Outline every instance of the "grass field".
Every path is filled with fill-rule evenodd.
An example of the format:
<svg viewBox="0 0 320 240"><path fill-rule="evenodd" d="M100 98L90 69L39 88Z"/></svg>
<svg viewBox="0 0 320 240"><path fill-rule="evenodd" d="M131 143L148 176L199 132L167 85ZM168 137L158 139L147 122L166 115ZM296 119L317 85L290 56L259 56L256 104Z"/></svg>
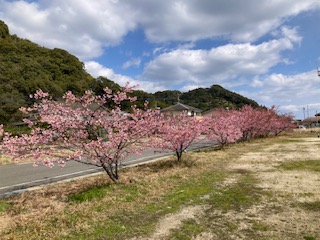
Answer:
<svg viewBox="0 0 320 240"><path fill-rule="evenodd" d="M266 138L232 145L223 150L209 149L186 154L182 162L178 164L172 156L150 164L123 169L121 173L121 184L112 184L104 174L51 185L0 201L0 239L130 239L134 240L153 239L295 239L320 239L320 154L320 140L314 132L284 134L276 138Z"/></svg>

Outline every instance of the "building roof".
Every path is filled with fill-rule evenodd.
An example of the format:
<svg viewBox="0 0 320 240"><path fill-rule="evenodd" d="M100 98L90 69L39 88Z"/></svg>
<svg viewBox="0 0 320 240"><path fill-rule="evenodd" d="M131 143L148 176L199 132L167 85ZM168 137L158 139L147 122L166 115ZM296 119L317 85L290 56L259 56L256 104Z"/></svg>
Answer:
<svg viewBox="0 0 320 240"><path fill-rule="evenodd" d="M182 111L187 110L197 112L202 112L202 110L194 107L183 104L179 102L177 104L167 107L161 110L162 112L175 111Z"/></svg>

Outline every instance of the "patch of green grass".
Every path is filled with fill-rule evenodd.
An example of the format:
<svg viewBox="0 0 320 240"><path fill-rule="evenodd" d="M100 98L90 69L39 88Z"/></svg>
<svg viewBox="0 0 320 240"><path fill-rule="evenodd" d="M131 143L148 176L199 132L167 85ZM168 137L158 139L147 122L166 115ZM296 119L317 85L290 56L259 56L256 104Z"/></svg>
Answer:
<svg viewBox="0 0 320 240"><path fill-rule="evenodd" d="M123 210L115 216L111 216L106 220L100 222L92 223L92 232L74 232L66 239L124 239L131 238L135 236L145 236L153 232L159 219L169 213L178 212L182 206L190 204L204 204L207 200L202 197L215 191L215 185L224 179L225 175L214 172L209 172L195 178L186 179L178 175L174 175L162 181L174 181L176 187L165 195L155 201L151 201L147 204L137 204L135 210ZM108 189L114 188L114 191L118 191L123 188L123 193L128 194L128 192L138 192L132 188L139 188L141 183L136 183L132 186L118 184L109 186ZM194 232L195 234L199 232L199 226L186 220L183 226L184 231L189 233ZM173 238L177 240L181 238ZM123 200L119 199L120 203Z"/></svg>
<svg viewBox="0 0 320 240"><path fill-rule="evenodd" d="M282 164L278 167L285 170L303 170L320 172L320 160L306 160L304 161L294 161L282 163Z"/></svg>
<svg viewBox="0 0 320 240"><path fill-rule="evenodd" d="M300 193L299 196L304 197L311 197L315 196L315 193L311 192L306 192L304 193Z"/></svg>
<svg viewBox="0 0 320 240"><path fill-rule="evenodd" d="M252 229L255 231L268 231L268 226L262 223L258 222L254 221L256 222L253 222Z"/></svg>
<svg viewBox="0 0 320 240"><path fill-rule="evenodd" d="M155 217L159 217L169 213L176 212L184 205L192 204L193 205L210 205L213 207L207 210L208 213L217 209L221 209L225 211L234 210L239 210L243 208L248 207L259 202L261 195L266 193L260 189L255 187L257 181L250 172L244 171L235 174L241 174L239 181L233 185L222 189L217 186L224 180L227 175L220 173L207 173L195 179L191 179L187 181L176 176L172 176L172 179L177 183L181 182L175 189L156 204L149 204L143 208L144 217L152 216L149 224L158 221L153 218ZM188 220L184 223L183 227L173 231L170 239L190 239L203 231L203 228L198 226L206 226L205 222L202 224L191 222L195 220ZM233 230L235 231L238 227L237 225L233 224L228 227L230 227L229 231ZM267 227L257 224L256 225L256 230L260 229L262 231ZM141 218L141 216L136 218L137 219Z"/></svg>
<svg viewBox="0 0 320 240"><path fill-rule="evenodd" d="M215 172L210 172L202 175L196 178L189 179L187 180L176 175L174 175L167 180L171 181L175 181L176 187L156 203L153 202L146 205L135 215L133 219L143 219L144 221L140 222L135 220L135 223L138 228L142 227L146 229L143 229L151 232L156 223L159 219L167 214L176 212L180 210L182 206L190 204L195 205L206 204L207 199L202 197L209 194L213 191L215 191L215 185L224 179L226 175L221 173ZM192 228L189 222L187 220L185 228L189 229L185 230L190 232Z"/></svg>
<svg viewBox="0 0 320 240"><path fill-rule="evenodd" d="M306 240L316 240L316 238L312 236L304 236L303 239Z"/></svg>
<svg viewBox="0 0 320 240"><path fill-rule="evenodd" d="M108 194L112 194L113 191L121 192L122 194L115 194L116 200L123 202L130 202L134 201L136 197L140 194L141 190L140 190L138 185L130 184L124 184L118 183L120 184L111 185L107 184L99 186L96 186L92 188L86 190L79 193L73 194L68 197L68 200L71 202L80 203L85 202L102 199L103 198Z"/></svg>
<svg viewBox="0 0 320 240"><path fill-rule="evenodd" d="M124 225L123 222L116 220L118 219L112 218L110 222L109 220L106 226L103 226L103 224L97 224L99 225L95 228L93 234L91 235L95 237L89 237L86 235L84 235L83 239L121 239L121 236L125 235L125 234L128 230L129 227L130 229L130 225ZM107 229L106 227L107 225Z"/></svg>
<svg viewBox="0 0 320 240"><path fill-rule="evenodd" d="M113 184L113 188L110 188L108 194L112 194L112 193L115 189L112 189L114 188L118 191L122 193L118 198L117 200L123 202L132 202L136 200L136 198L142 194L144 194L143 186L138 184L117 184L120 186L116 186L114 185Z"/></svg>
<svg viewBox="0 0 320 240"><path fill-rule="evenodd" d="M254 178L251 173L247 173L242 176L238 182L231 186L227 188L221 189L213 194L210 199L211 203L215 209L220 209L224 211L235 210L240 210L244 208L248 207L255 203L259 202L262 194L266 194L260 189L254 186L258 182Z"/></svg>
<svg viewBox="0 0 320 240"><path fill-rule="evenodd" d="M210 172L202 175L197 179L190 179L188 182L184 179L180 179L181 183L169 194L164 199L166 203L169 206L174 209L178 209L181 205L193 203L203 204L206 203L206 199L200 198L205 195L210 194L215 191L215 187L216 183L221 181L225 178L225 174L218 173L214 173Z"/></svg>
<svg viewBox="0 0 320 240"><path fill-rule="evenodd" d="M142 212L141 206L137 206L137 209L134 211L130 211L120 210L118 214L109 216L107 219L101 221L95 222L90 222L91 228L90 226L91 231L75 231L68 235L65 239L85 239L83 240L92 239L110 239L119 240L132 238L134 236L145 236L154 231L155 225L160 215L155 212L150 213L146 212Z"/></svg>
<svg viewBox="0 0 320 240"><path fill-rule="evenodd" d="M257 181L252 172L241 170L235 170L232 174L239 174L237 182L226 187L213 189L206 205L212 206L206 210L206 218L202 220L201 224L207 227L205 229L211 229L213 222L219 223L214 233L220 239L230 239L226 237L226 232L231 233L237 233L241 227L241 223L236 220L227 220L222 217L224 214L231 211L242 212L246 209L258 204L262 201L262 196L267 196L271 193L256 187ZM252 239L249 236L257 234L258 231L264 232L268 231L268 226L256 221L246 220L252 223L251 229L246 232L248 239ZM222 215L219 214L220 210Z"/></svg>
<svg viewBox="0 0 320 240"><path fill-rule="evenodd" d="M207 229L202 225L198 223L193 219L189 219L184 221L183 222L182 226L178 229L171 230L171 233L169 237L167 238L169 239L176 240L174 239L181 240L187 240L191 239Z"/></svg>
<svg viewBox="0 0 320 240"><path fill-rule="evenodd" d="M281 134L285 137L296 138L301 138L312 137L310 138L317 137L319 133L319 132L320 131L316 130L308 129L310 130L294 131L289 133L289 132L286 134Z"/></svg>
<svg viewBox="0 0 320 240"><path fill-rule="evenodd" d="M281 144L292 143L301 143L306 141L304 139L300 139L294 138L296 139L290 138L276 138L274 142L273 143Z"/></svg>
<svg viewBox="0 0 320 240"><path fill-rule="evenodd" d="M8 209L9 209L11 205L5 201L1 200L0 201L0 212L4 212Z"/></svg>
<svg viewBox="0 0 320 240"><path fill-rule="evenodd" d="M307 210L312 211L320 212L320 201L316 201L314 202L309 202L299 203L298 205L303 208Z"/></svg>
<svg viewBox="0 0 320 240"><path fill-rule="evenodd" d="M148 168L154 172L158 172L166 170L170 170L173 168L179 167L180 168L191 168L195 166L196 166L197 163L195 159L193 159L191 155L187 154L185 154L181 160L182 161L177 161L175 156L168 157L168 159L163 161L155 162L148 165Z"/></svg>
<svg viewBox="0 0 320 240"><path fill-rule="evenodd" d="M130 238L134 236L144 236L149 234L153 232L158 221L164 214L158 206L157 210L149 212L145 211L143 207L137 206L136 211L124 211L117 216L112 217L112 225L117 225L123 228L122 232L117 232L116 235L109 235L109 239L125 239ZM102 225L98 227L106 231L110 232Z"/></svg>
<svg viewBox="0 0 320 240"><path fill-rule="evenodd" d="M104 186L97 186L75 194L71 195L68 197L68 201L73 202L79 203L91 201L95 199L102 199L106 194L106 186L102 185Z"/></svg>

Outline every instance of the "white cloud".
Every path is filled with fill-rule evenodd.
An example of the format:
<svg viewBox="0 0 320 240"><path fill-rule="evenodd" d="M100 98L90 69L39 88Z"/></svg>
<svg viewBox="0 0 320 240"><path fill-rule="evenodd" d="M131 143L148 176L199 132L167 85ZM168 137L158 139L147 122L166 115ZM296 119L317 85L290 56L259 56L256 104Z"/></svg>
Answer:
<svg viewBox="0 0 320 240"><path fill-rule="evenodd" d="M187 85L183 86L180 90L182 92L188 92L188 91L196 89L201 87L203 86L195 85Z"/></svg>
<svg viewBox="0 0 320 240"><path fill-rule="evenodd" d="M182 1L174 0L153 1L145 0L132 0L129 4L139 12L140 19L138 20L143 27L149 40L154 42L177 41L195 41L201 39L221 37L243 42L247 41L252 42L271 31L279 27L288 17L293 16L305 11L314 9L320 6L319 0L280 0L276 1L264 0L229 1L219 0L212 1L204 0L186 0Z"/></svg>
<svg viewBox="0 0 320 240"><path fill-rule="evenodd" d="M140 67L141 62L141 58L135 58L133 59L132 59L128 61L125 62L122 66L123 69L126 69L132 67Z"/></svg>
<svg viewBox="0 0 320 240"><path fill-rule="evenodd" d="M294 75L272 74L263 78L254 80L255 84L251 84L256 88L256 92L243 92L244 95L250 98L257 100L260 104L264 105L269 106L277 102L281 110L285 112L291 112L295 114L301 118L301 111L303 107L309 105L310 112L313 116L316 111L320 112L320 102L319 98L320 94L320 79L317 75L316 71L312 71L306 72Z"/></svg>
<svg viewBox="0 0 320 240"><path fill-rule="evenodd" d="M178 49L168 52L162 53L146 65L143 73L140 79L154 81L170 88L176 88L183 85L200 86L208 86L214 83L234 85L237 80L242 76L253 76L267 73L270 68L282 62L281 52L285 50L292 49L294 45L300 42L301 38L294 29L282 28L282 38L272 40L256 45L248 43L236 44L229 44L206 50L200 50ZM255 84L259 84L259 80L255 80Z"/></svg>
<svg viewBox="0 0 320 240"><path fill-rule="evenodd" d="M18 1L0 0L0 18L8 24L12 33L31 40L41 45L52 48L57 47L66 49L81 59L86 60L102 55L105 46L119 45L129 31L134 31L138 26L142 28L149 40L153 42L179 41L186 42L193 42L203 39L220 37L237 41L253 41L273 30L277 29L288 17L293 16L305 11L318 8L320 4L319 0L281 0L277 1L261 0L233 1L232 4L223 0L210 1L206 0L164 0L160 1L140 0L121 1L113 0L58 0Z"/></svg>
<svg viewBox="0 0 320 240"><path fill-rule="evenodd" d="M112 69L104 67L104 66L97 62L93 61L87 61L89 62L85 62L85 67L86 71L94 77L96 78L100 76L106 77L106 78L110 79L112 78L110 77L115 75Z"/></svg>
<svg viewBox="0 0 320 240"><path fill-rule="evenodd" d="M308 117L312 117L316 114L320 112L320 103L318 102L319 103L315 103L300 105L288 105L280 106L279 110L283 113L290 113L294 115L296 119L301 119L301 120Z"/></svg>
<svg viewBox="0 0 320 240"><path fill-rule="evenodd" d="M30 3L23 1L10 1L0 0L1 9L0 12L0 18L8 24L11 32L25 38L27 38L41 45L51 48L56 47L66 49L81 59L88 59L99 56L103 53L103 47L119 44L124 36L130 31L134 30L137 24L135 12L123 5L111 0L97 0L93 1L79 0L54 0L50 1L42 0Z"/></svg>
<svg viewBox="0 0 320 240"><path fill-rule="evenodd" d="M164 88L154 83L150 82L146 82L137 80L127 76L115 73L112 69L104 67L104 66L97 62L93 61L87 61L89 62L85 62L85 68L89 74L96 78L100 76L106 77L107 78L117 83L121 86L125 86L128 81L131 85L136 85L140 86L137 88L148 92L154 92L158 91L165 90Z"/></svg>
<svg viewBox="0 0 320 240"><path fill-rule="evenodd" d="M317 75L315 71L308 71L310 72L306 72L295 75L273 74L272 74L268 76L264 79L260 80L261 84L260 87L266 89L273 90L271 91L276 91L280 89L293 92L291 94L298 89L299 89L303 90L298 92L300 93L295 93L295 95L300 94L305 97L311 94L319 94L320 90L320 88L313 87L319 84L320 84L320 79Z"/></svg>
<svg viewBox="0 0 320 240"><path fill-rule="evenodd" d="M18 30L23 32L23 34L27 34L30 32L40 30L45 30L46 23L48 24L47 20L49 15L48 11L44 9L40 9L38 4L34 2L30 3L23 1L19 1L11 2L0 0L1 6L1 17L9 20L9 22L13 25L12 27Z"/></svg>

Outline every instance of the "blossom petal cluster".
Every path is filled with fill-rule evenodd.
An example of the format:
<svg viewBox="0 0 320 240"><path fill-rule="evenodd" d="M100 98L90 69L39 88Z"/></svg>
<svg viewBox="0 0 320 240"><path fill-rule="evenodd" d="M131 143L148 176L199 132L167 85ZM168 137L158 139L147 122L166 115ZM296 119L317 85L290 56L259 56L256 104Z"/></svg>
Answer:
<svg viewBox="0 0 320 240"><path fill-rule="evenodd" d="M200 136L203 131L203 125L200 120L196 119L195 117L191 117L183 113L171 116L162 116L160 121L158 123L158 129L155 135L155 141L154 147L171 150L175 152L179 162L182 156L182 155L190 146L192 144L200 140Z"/></svg>

